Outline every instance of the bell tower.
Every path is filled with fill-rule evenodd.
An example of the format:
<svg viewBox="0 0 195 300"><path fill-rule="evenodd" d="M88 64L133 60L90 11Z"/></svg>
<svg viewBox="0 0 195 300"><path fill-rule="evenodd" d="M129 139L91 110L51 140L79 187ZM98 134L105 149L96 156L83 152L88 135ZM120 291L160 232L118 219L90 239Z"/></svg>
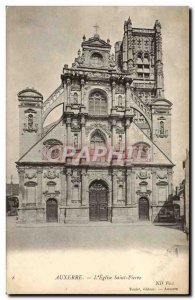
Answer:
<svg viewBox="0 0 195 300"><path fill-rule="evenodd" d="M28 151L28 149L36 143L41 136L42 130L42 111L43 97L41 93L32 88L26 88L18 93L19 109L19 133L20 149L19 154L20 152L20 157Z"/></svg>

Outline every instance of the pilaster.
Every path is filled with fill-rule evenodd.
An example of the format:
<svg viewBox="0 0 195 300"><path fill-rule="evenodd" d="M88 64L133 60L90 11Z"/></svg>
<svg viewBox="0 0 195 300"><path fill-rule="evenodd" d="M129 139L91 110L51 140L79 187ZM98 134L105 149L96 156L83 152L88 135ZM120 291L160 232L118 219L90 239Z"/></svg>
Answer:
<svg viewBox="0 0 195 300"><path fill-rule="evenodd" d="M81 173L82 175L82 202L81 200L82 206L87 206L89 201L88 196L87 187L88 189L88 177L87 173L85 169L83 169Z"/></svg>
<svg viewBox="0 0 195 300"><path fill-rule="evenodd" d="M67 185L67 205L70 206L71 206L71 202L72 198L71 200L72 190L72 184L71 179L72 173L71 169L68 168L66 173Z"/></svg>
<svg viewBox="0 0 195 300"><path fill-rule="evenodd" d="M125 147L126 153L125 157L126 156L125 158L127 159L128 157L128 149L130 137L130 119L126 119L125 124Z"/></svg>
<svg viewBox="0 0 195 300"><path fill-rule="evenodd" d="M173 191L172 190L172 177L173 173L172 169L170 170L168 170L168 198L171 194L172 196Z"/></svg>
<svg viewBox="0 0 195 300"><path fill-rule="evenodd" d="M117 180L117 170L113 170L112 174L113 180L112 179L113 185L113 206L117 205L117 185L118 187Z"/></svg>
<svg viewBox="0 0 195 300"><path fill-rule="evenodd" d="M132 169L131 174L131 198L132 204L136 204L136 198L135 195L136 197L135 192L135 170Z"/></svg>
<svg viewBox="0 0 195 300"><path fill-rule="evenodd" d="M66 197L66 177L64 168L62 168L60 172L61 186L61 203L62 205L66 205L67 204L66 201L67 200Z"/></svg>
<svg viewBox="0 0 195 300"><path fill-rule="evenodd" d="M18 168L19 180L19 205L21 208L24 204L25 206L25 192L24 181L25 169L23 168Z"/></svg>
<svg viewBox="0 0 195 300"><path fill-rule="evenodd" d="M42 176L43 170L42 168L38 168L37 171L37 204L40 205L42 204Z"/></svg>
<svg viewBox="0 0 195 300"><path fill-rule="evenodd" d="M87 146L86 145L86 134L85 121L85 117L83 114L81 117L81 147Z"/></svg>
<svg viewBox="0 0 195 300"><path fill-rule="evenodd" d="M128 82L126 82L125 87L126 87L125 92L126 90L125 97L125 107L128 108L130 107L130 83Z"/></svg>
<svg viewBox="0 0 195 300"><path fill-rule="evenodd" d="M67 99L67 104L70 105L70 88L71 82L70 78L67 78L66 85Z"/></svg>
<svg viewBox="0 0 195 300"><path fill-rule="evenodd" d="M161 25L158 20L157 20L154 27L155 29L155 40L156 48L155 46L156 56L156 80L157 94L157 98L163 98L164 96L164 78L163 71L162 52L162 44L161 29Z"/></svg>
<svg viewBox="0 0 195 300"><path fill-rule="evenodd" d="M67 102L67 86L65 82L63 81L62 80L64 91L64 110L65 110Z"/></svg>
<svg viewBox="0 0 195 300"><path fill-rule="evenodd" d="M66 121L67 133L67 146L70 146L72 141L70 140L72 140L71 137L71 117L67 117Z"/></svg>
<svg viewBox="0 0 195 300"><path fill-rule="evenodd" d="M115 93L116 87L116 83L114 80L111 85L112 87L112 107L115 107L116 105L116 101L115 96L116 98Z"/></svg>
<svg viewBox="0 0 195 300"><path fill-rule="evenodd" d="M156 191L157 193L156 186L156 170L153 170L152 173L152 205L156 205L157 203L157 195Z"/></svg>
<svg viewBox="0 0 195 300"><path fill-rule="evenodd" d="M82 106L85 105L84 100L84 90L85 80L83 79L81 79L81 84L80 82L81 86L81 104Z"/></svg>
<svg viewBox="0 0 195 300"><path fill-rule="evenodd" d="M131 181L131 173L132 175L131 169L128 169L126 173L126 202L127 206L128 206L132 204L132 200L131 187L132 186Z"/></svg>
<svg viewBox="0 0 195 300"><path fill-rule="evenodd" d="M111 146L114 146L112 147L116 146L116 119L112 119L111 128L111 132L112 130L111 135Z"/></svg>

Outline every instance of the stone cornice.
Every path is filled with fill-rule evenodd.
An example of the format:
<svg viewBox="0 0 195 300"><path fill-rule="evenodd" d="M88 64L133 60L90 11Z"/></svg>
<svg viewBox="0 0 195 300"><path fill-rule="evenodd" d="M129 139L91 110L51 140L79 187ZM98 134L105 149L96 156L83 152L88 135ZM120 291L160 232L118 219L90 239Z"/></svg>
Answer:
<svg viewBox="0 0 195 300"><path fill-rule="evenodd" d="M103 81L114 81L117 83L123 83L125 84L127 82L131 83L133 79L131 75L126 73L120 73L113 69L106 68L102 69L98 69L86 67L81 67L79 68L74 68L76 69L68 68L63 70L63 74L61 76L62 81L64 82L68 79L73 80L80 80L84 79L86 83L86 81L90 81L97 80L97 79Z"/></svg>
<svg viewBox="0 0 195 300"><path fill-rule="evenodd" d="M63 166L65 168L73 168L79 169L77 168L84 169L82 168L91 169L121 169L127 169L131 168L135 169L138 167L145 167L152 168L156 167L161 168L171 168L175 166L174 164L162 164L162 165L154 163L131 163L131 165L119 165L101 164L85 164L79 165L67 164L63 162L50 163L48 162L16 162L17 166L20 167L43 167L41 166L53 168L58 168Z"/></svg>

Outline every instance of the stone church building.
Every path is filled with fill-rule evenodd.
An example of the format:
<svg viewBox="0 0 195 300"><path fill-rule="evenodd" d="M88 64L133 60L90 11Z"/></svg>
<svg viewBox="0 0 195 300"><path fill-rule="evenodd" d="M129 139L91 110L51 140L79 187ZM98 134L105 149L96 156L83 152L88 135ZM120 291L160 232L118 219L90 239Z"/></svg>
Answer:
<svg viewBox="0 0 195 300"><path fill-rule="evenodd" d="M33 222L38 223L52 222L67 223L88 223L92 221L123 222L129 223L142 221L157 222L172 214L168 204L172 193L172 184L173 164L171 160L171 102L164 97L164 81L162 47L161 24L157 20L152 28L133 28L130 17L124 24L124 33L121 41L115 43L115 54L112 54L110 40L103 41L98 33L88 39L84 36L78 55L70 68L64 64L60 85L47 100L43 101L43 95L34 89L26 88L18 93L19 119L20 158L17 162L20 194L19 199L18 222L23 223ZM46 127L44 123L49 114L59 105L62 110L61 118ZM94 159L94 153L98 146L97 159Z"/></svg>

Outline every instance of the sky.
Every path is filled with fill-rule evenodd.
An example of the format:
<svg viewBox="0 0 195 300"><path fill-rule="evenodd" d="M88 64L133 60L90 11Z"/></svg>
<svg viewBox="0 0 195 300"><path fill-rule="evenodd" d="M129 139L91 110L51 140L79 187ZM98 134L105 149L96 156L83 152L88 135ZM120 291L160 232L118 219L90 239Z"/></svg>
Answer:
<svg viewBox="0 0 195 300"><path fill-rule="evenodd" d="M78 50L81 49L82 38L85 33L87 38L94 36L94 25L98 22L100 37L105 40L110 39L111 45L122 39L124 22L130 16L133 27L148 28L153 28L156 18L160 21L162 28L165 97L173 103L172 112L172 160L175 165L174 169L173 182L176 186L184 177L182 163L185 158L189 142L188 125L189 103L189 65L188 50L189 44L188 31L188 7L182 7L78 7L51 7L47 6L37 7L20 7L8 6L6 16L6 89L7 139L7 183L13 174L13 182L18 182L15 162L19 159L19 113L17 96L18 92L27 87L33 87L43 94L45 101L60 84L60 77L64 64L71 65L77 55ZM60 107L47 118L45 125L61 114Z"/></svg>

